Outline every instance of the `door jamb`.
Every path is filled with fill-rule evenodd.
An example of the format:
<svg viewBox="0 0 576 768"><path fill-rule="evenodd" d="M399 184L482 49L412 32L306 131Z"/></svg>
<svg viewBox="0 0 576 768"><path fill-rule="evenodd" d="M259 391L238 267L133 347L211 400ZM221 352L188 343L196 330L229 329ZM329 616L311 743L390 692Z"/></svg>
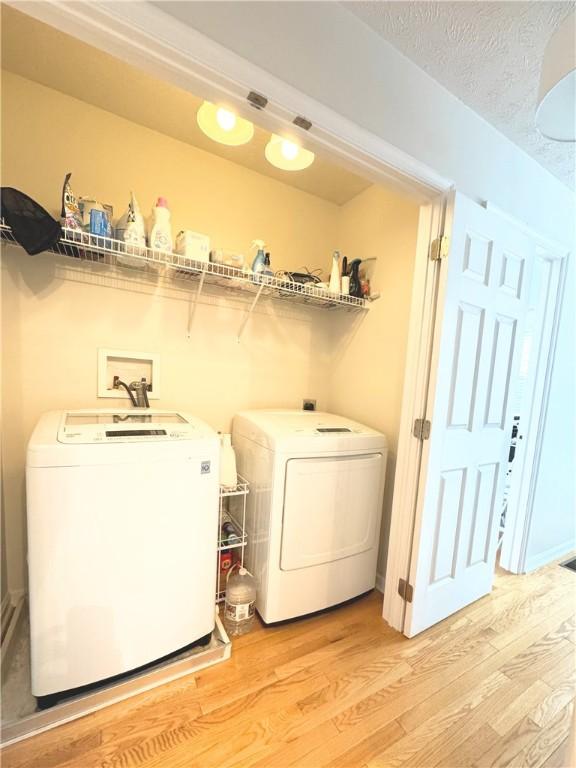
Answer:
<svg viewBox="0 0 576 768"><path fill-rule="evenodd" d="M536 381L532 395L533 399L528 410L528 421L522 429L526 437L519 457L520 465L515 471L519 473L514 481L516 507L511 516L508 508L500 561L502 568L516 574L526 573L527 546L534 509L534 494L539 472L543 438L549 401L551 381L555 358L560 318L564 301L566 277L570 255L559 243L544 237L525 224L486 201L485 208L506 219L525 232L536 243L536 252L552 263L551 270L557 270L555 289L545 310L546 315L552 314L548 349L539 354L534 374ZM540 407L535 407L538 399Z"/></svg>
<svg viewBox="0 0 576 768"><path fill-rule="evenodd" d="M430 256L431 243L443 234L444 230L447 196L441 195L428 205L421 207L420 211L409 327L396 469L384 594L383 617L394 629L403 632L406 604L398 589L399 580L403 579L408 583L414 536L414 529L422 467L426 465L427 445L413 435L414 419L426 417L429 389L441 261L431 261Z"/></svg>
<svg viewBox="0 0 576 768"><path fill-rule="evenodd" d="M556 350L560 315L563 302L568 258L548 258L553 264L560 262L555 294L551 298L553 316L549 348L543 359L539 359L535 373L536 378L543 374L544 379L540 395L535 391L531 405L528 423L522 429L526 436L523 446L518 478L514 482L519 489L529 488L524 504L521 493L516 498L516 507L511 517L507 516L500 565L505 569L516 574L526 573L527 548L534 508L535 490L539 474L543 440L549 401L552 374Z"/></svg>

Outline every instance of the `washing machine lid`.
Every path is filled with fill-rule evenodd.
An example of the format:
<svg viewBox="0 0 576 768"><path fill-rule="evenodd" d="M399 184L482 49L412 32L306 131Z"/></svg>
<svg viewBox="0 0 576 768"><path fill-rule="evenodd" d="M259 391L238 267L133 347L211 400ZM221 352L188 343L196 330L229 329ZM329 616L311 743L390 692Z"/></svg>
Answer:
<svg viewBox="0 0 576 768"><path fill-rule="evenodd" d="M56 411L45 413L38 422L28 444L27 466L57 466L122 461L136 455L136 449L143 457L160 450L164 456L172 445L174 450L179 451L178 445L194 446L194 452L207 441L217 441L217 435L213 429L199 419L183 412L154 409L86 409L82 410Z"/></svg>
<svg viewBox="0 0 576 768"><path fill-rule="evenodd" d="M386 450L386 437L381 433L356 421L337 415L323 412L292 410L252 410L238 413L234 418L234 433L245 437L272 450L294 453L306 453L343 452L359 450Z"/></svg>
<svg viewBox="0 0 576 768"><path fill-rule="evenodd" d="M189 415L178 412L144 408L142 409L94 410L78 410L62 412L57 435L58 442L69 444L86 443L149 441L176 439L194 439L205 426L201 421Z"/></svg>

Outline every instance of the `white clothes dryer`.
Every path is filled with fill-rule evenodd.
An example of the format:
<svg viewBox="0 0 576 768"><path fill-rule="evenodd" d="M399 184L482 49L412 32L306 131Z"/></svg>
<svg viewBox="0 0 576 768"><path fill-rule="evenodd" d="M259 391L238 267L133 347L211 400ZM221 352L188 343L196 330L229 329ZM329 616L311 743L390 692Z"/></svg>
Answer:
<svg viewBox="0 0 576 768"><path fill-rule="evenodd" d="M240 412L233 420L233 444L237 454L239 471L250 483L246 517L248 539L245 562L258 581L257 609L264 622L270 623L305 615L348 600L372 589L375 585L388 442L383 434L343 417L319 412L266 410Z"/></svg>

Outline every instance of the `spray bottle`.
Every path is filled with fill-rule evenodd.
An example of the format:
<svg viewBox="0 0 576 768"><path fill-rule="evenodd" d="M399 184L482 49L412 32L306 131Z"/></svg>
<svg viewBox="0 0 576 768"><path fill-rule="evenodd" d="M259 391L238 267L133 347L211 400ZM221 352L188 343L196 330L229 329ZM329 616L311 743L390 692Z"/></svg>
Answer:
<svg viewBox="0 0 576 768"><path fill-rule="evenodd" d="M269 252L266 252L265 257L264 268L262 272L263 276L274 277L274 273L271 267L270 254Z"/></svg>
<svg viewBox="0 0 576 768"><path fill-rule="evenodd" d="M260 273L264 271L265 267L265 244L263 240L256 239L252 243L252 248L258 249L252 264L252 271L255 273Z"/></svg>
<svg viewBox="0 0 576 768"><path fill-rule="evenodd" d="M349 288L349 295L359 298L363 297L362 287L360 279L359 268L360 270L361 259L354 259L349 266L350 277Z"/></svg>

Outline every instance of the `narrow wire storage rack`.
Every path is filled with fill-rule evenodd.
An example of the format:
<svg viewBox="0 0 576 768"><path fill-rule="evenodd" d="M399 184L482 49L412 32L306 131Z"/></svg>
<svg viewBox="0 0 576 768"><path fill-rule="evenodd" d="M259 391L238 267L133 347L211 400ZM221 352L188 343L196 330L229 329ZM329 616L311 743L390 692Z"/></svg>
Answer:
<svg viewBox="0 0 576 768"><path fill-rule="evenodd" d="M252 299L251 312L260 296L331 309L368 310L368 302L364 299L342 294L334 294L311 283L304 284L293 281L287 277L256 274L251 271L212 262L200 262L175 253L169 253L142 246L132 245L110 237L95 235L82 231L64 228L62 238L48 250L61 256L92 264L151 275L157 279L193 283L198 298L205 284L217 286L239 293L246 293L248 300ZM9 226L0 219L0 239L18 245Z"/></svg>
<svg viewBox="0 0 576 768"><path fill-rule="evenodd" d="M248 482L242 476L238 474L236 487L231 488L221 486L219 498L219 518L217 580L216 603L224 601L226 588L226 575L229 569L222 570L221 565L223 554L229 553L233 561L230 565L234 564L234 557L243 567L244 561L244 552L247 542L247 535L245 527L246 519L246 505L249 488ZM224 523L228 523L234 528L232 541L230 535L223 532Z"/></svg>

